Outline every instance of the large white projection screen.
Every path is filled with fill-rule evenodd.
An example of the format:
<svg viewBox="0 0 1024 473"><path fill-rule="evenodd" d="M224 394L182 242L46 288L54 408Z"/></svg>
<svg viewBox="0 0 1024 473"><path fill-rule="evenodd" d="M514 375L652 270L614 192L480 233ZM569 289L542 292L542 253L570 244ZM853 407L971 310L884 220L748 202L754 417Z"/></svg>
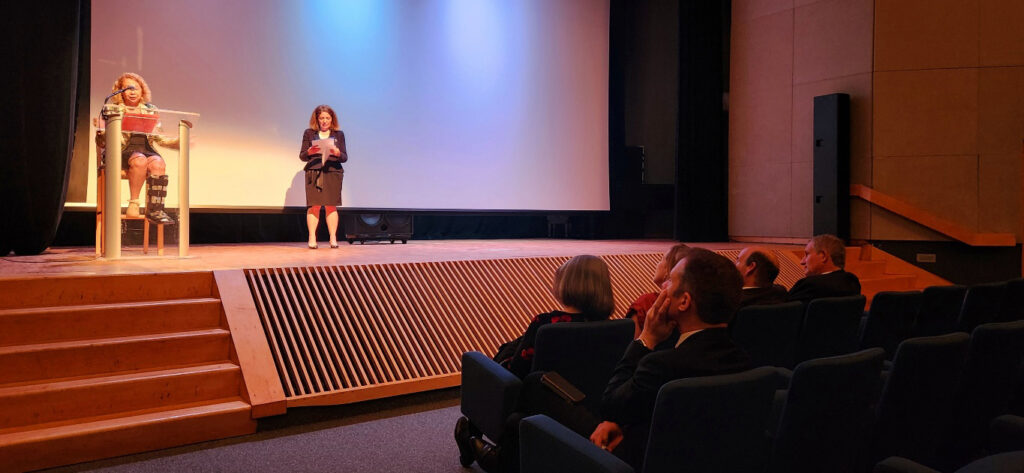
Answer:
<svg viewBox="0 0 1024 473"><path fill-rule="evenodd" d="M92 4L91 114L97 116L115 78L124 72L139 72L153 89L153 102L160 108L200 113L191 154L191 203L193 208L270 209L305 206L300 140L315 105L332 105L346 134L349 160L344 166L343 207L364 209L459 210L608 210L608 90L609 0L243 0L104 0ZM163 151L170 169L177 167L177 151ZM177 185L173 182L168 204L175 207ZM95 181L90 180L89 201L95 202ZM93 149L89 169L96 169Z"/></svg>

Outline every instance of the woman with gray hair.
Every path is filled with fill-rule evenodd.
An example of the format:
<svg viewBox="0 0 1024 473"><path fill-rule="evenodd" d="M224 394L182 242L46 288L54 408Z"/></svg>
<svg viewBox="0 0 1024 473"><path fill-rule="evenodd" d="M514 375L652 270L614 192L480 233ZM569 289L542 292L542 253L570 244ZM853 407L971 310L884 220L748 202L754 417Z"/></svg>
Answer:
<svg viewBox="0 0 1024 473"><path fill-rule="evenodd" d="M561 304L562 308L534 316L523 335L501 346L494 359L521 379L529 373L532 364L536 334L540 327L551 323L596 321L608 319L614 309L614 304L609 269L603 260L593 255L581 255L572 258L558 268L555 274L552 292L556 300Z"/></svg>

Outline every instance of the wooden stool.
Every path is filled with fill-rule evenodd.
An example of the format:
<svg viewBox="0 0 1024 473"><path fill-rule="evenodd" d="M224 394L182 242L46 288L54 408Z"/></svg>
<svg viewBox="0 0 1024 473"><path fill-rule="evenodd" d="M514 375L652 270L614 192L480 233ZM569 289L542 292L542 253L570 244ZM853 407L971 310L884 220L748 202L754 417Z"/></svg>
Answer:
<svg viewBox="0 0 1024 473"><path fill-rule="evenodd" d="M98 168L96 216L96 254L100 257L103 253L103 238L104 234L103 223L103 213L105 197L105 187L104 183L105 175L105 166L100 162ZM124 214L120 215L121 220L142 220L144 229L143 244L143 254L148 254L149 246L150 225L152 224L146 217L146 208L140 208L140 216L136 217L129 217ZM164 223L155 224L157 228L157 253L160 257L164 255ZM127 179L125 170L121 170L120 175L121 179Z"/></svg>

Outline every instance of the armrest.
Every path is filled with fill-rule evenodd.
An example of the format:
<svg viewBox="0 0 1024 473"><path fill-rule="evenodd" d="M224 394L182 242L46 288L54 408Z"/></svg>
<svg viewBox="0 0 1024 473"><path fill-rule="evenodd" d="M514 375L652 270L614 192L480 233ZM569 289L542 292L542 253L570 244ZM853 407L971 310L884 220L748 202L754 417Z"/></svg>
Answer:
<svg viewBox="0 0 1024 473"><path fill-rule="evenodd" d="M490 439L497 443L505 431L507 419L516 412L522 386L520 379L482 353L473 351L462 354L461 412Z"/></svg>
<svg viewBox="0 0 1024 473"><path fill-rule="evenodd" d="M776 388L780 390L787 390L791 381L793 375L793 371L789 369L780 367L775 367L775 372Z"/></svg>
<svg viewBox="0 0 1024 473"><path fill-rule="evenodd" d="M937 471L902 457L888 457L874 466L873 473L941 473Z"/></svg>
<svg viewBox="0 0 1024 473"><path fill-rule="evenodd" d="M633 468L612 454L598 447L583 437L545 415L537 415L522 419L520 426L520 473L555 473L578 472L611 473L633 473Z"/></svg>
<svg viewBox="0 0 1024 473"><path fill-rule="evenodd" d="M1024 417L1009 415L1003 415L993 419L990 425L990 429L991 453L998 453L1011 451L1024 450Z"/></svg>

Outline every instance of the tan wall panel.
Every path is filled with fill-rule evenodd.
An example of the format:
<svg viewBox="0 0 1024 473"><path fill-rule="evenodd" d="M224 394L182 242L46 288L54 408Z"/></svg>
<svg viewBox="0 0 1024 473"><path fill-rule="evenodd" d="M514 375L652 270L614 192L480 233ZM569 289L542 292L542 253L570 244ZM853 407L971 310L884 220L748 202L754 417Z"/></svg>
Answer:
<svg viewBox="0 0 1024 473"><path fill-rule="evenodd" d="M784 11L791 11L793 7L793 0L734 0L731 5L732 25L749 21L764 16L778 13Z"/></svg>
<svg viewBox="0 0 1024 473"><path fill-rule="evenodd" d="M950 69L939 70L895 72L877 72L874 77L873 98L873 154L879 156L977 155L978 69Z"/></svg>
<svg viewBox="0 0 1024 473"><path fill-rule="evenodd" d="M872 208L871 204L859 199L851 199L850 204L850 213L851 221L850 234L852 239L871 239L871 234Z"/></svg>
<svg viewBox="0 0 1024 473"><path fill-rule="evenodd" d="M729 160L731 165L749 165L755 163L787 163L791 162L792 106L792 87L781 87L777 89L750 95L743 95L733 102L734 106L730 111L729 136L730 134Z"/></svg>
<svg viewBox="0 0 1024 473"><path fill-rule="evenodd" d="M803 236L810 237L813 233L813 163L807 162L805 163L793 163L791 173L791 197L790 218L791 224L788 236Z"/></svg>
<svg viewBox="0 0 1024 473"><path fill-rule="evenodd" d="M873 0L825 0L794 9L793 84L801 84L825 79L872 72Z"/></svg>
<svg viewBox="0 0 1024 473"><path fill-rule="evenodd" d="M978 144L979 154L1001 154L1020 153L1021 143L1024 138L1024 67L979 68L978 129Z"/></svg>
<svg viewBox="0 0 1024 473"><path fill-rule="evenodd" d="M974 156L921 156L917 157L876 157L874 164L874 187L880 191L946 219L971 229L978 229L978 159ZM872 239L895 239L905 234L892 226L890 218L879 219L880 211L875 211L872 218ZM927 235L914 231L924 240ZM919 227L907 221L907 227Z"/></svg>
<svg viewBox="0 0 1024 473"><path fill-rule="evenodd" d="M1020 237L1021 221L1020 216L1021 156L1019 152L1010 154L984 155L979 156L979 193L978 202L979 210L978 223L980 232L1004 232L1016 234Z"/></svg>
<svg viewBox="0 0 1024 473"><path fill-rule="evenodd" d="M734 26L733 33L730 75L731 86L730 91L729 152L731 165L746 165L751 163L776 162L789 162L791 158L792 54L792 15L785 12L759 18L744 24Z"/></svg>
<svg viewBox="0 0 1024 473"><path fill-rule="evenodd" d="M926 241L952 241L951 239L943 235L888 211L876 207L871 210L871 234L870 239L877 240L903 240Z"/></svg>
<svg viewBox="0 0 1024 473"><path fill-rule="evenodd" d="M875 7L875 35L874 48L875 71L940 68L972 67L978 65L978 0L877 0Z"/></svg>
<svg viewBox="0 0 1024 473"><path fill-rule="evenodd" d="M979 0L979 22L980 26L979 51L979 61L982 66L993 66L1024 65L1024 3L1020 0Z"/></svg>
<svg viewBox="0 0 1024 473"><path fill-rule="evenodd" d="M730 57L730 82L741 89L759 92L776 89L781 86L792 86L793 17L791 12L787 11L757 19L733 26L732 33Z"/></svg>
<svg viewBox="0 0 1024 473"><path fill-rule="evenodd" d="M730 166L729 187L729 234L740 236L790 236L790 217L789 213L791 198L791 165L787 163L759 163L747 166Z"/></svg>

